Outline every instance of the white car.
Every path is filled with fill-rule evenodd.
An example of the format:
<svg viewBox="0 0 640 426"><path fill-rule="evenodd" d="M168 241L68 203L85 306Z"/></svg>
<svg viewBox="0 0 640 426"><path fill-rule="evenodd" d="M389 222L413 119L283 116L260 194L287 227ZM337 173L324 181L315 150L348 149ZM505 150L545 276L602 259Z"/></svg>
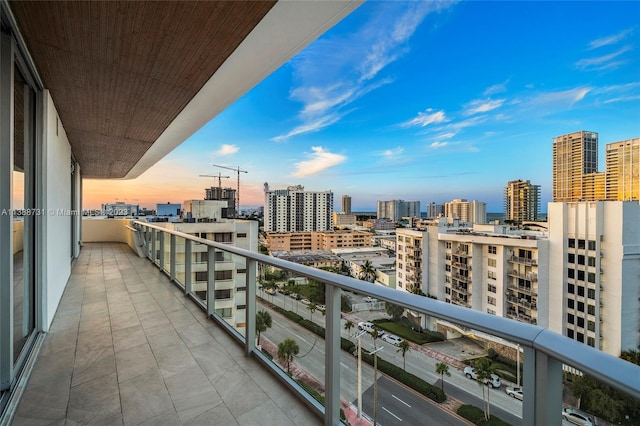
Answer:
<svg viewBox="0 0 640 426"><path fill-rule="evenodd" d="M487 379L484 384L486 384L492 388L500 388L501 384L500 379L500 377L495 374L491 374L491 380ZM464 370L464 374L467 378L477 380L477 377L475 369L471 367L466 367Z"/></svg>
<svg viewBox="0 0 640 426"><path fill-rule="evenodd" d="M376 303L379 301L375 298L373 298L369 296L368 296L364 298L364 302L369 303Z"/></svg>
<svg viewBox="0 0 640 426"><path fill-rule="evenodd" d="M404 340L398 336L391 334L386 334L381 337L382 340L386 342L394 345L397 346Z"/></svg>
<svg viewBox="0 0 640 426"><path fill-rule="evenodd" d="M564 408L562 412L562 419L574 424L582 426L593 426L593 422L589 414L576 409L570 408Z"/></svg>
<svg viewBox="0 0 640 426"><path fill-rule="evenodd" d="M370 333L373 333L374 329L378 331L379 336L383 336L384 335L384 331L376 327L373 323L369 322L359 322L358 325L358 329L361 330L366 331Z"/></svg>
<svg viewBox="0 0 640 426"><path fill-rule="evenodd" d="M508 387L505 389L505 393L514 398L518 399L522 401L523 399L523 393L522 388L516 387Z"/></svg>

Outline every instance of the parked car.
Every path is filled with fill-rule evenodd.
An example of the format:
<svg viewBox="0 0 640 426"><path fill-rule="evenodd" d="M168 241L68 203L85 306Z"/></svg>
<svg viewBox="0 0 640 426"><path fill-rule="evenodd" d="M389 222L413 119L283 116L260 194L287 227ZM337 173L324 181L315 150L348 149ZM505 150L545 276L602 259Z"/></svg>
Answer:
<svg viewBox="0 0 640 426"><path fill-rule="evenodd" d="M304 298L302 300L301 298L301 303L303 303L305 305L309 305L311 303L308 299Z"/></svg>
<svg viewBox="0 0 640 426"><path fill-rule="evenodd" d="M368 296L364 298L364 302L369 303L376 303L379 301L375 298L373 298L369 296Z"/></svg>
<svg viewBox="0 0 640 426"><path fill-rule="evenodd" d="M316 305L316 309L322 312L324 312L326 310L326 306L321 304L317 304L319 305Z"/></svg>
<svg viewBox="0 0 640 426"><path fill-rule="evenodd" d="M590 415L582 411L576 409L570 408L564 408L562 412L562 419L574 424L582 426L593 426L593 421Z"/></svg>
<svg viewBox="0 0 640 426"><path fill-rule="evenodd" d="M273 295L275 295L277 292L276 288L270 287L265 290L266 293Z"/></svg>
<svg viewBox="0 0 640 426"><path fill-rule="evenodd" d="M501 384L500 379L500 377L495 374L491 374L491 380L487 379L484 383L493 388L500 388ZM477 380L477 375L475 369L471 367L466 367L464 370L464 374L467 378Z"/></svg>
<svg viewBox="0 0 640 426"><path fill-rule="evenodd" d="M284 295L289 295L291 292L285 288L284 288L280 290L280 294L281 293Z"/></svg>
<svg viewBox="0 0 640 426"><path fill-rule="evenodd" d="M382 336L384 335L384 331L375 326L373 323L369 322L359 322L358 325L358 329L366 331L372 334L374 330L378 330L379 335Z"/></svg>
<svg viewBox="0 0 640 426"><path fill-rule="evenodd" d="M523 393L522 388L516 387L508 387L504 390L508 395L514 398L521 400L523 400Z"/></svg>
<svg viewBox="0 0 640 426"><path fill-rule="evenodd" d="M404 340L398 336L391 334L386 334L381 337L381 339L386 342L390 343L396 346L397 346Z"/></svg>
<svg viewBox="0 0 640 426"><path fill-rule="evenodd" d="M289 298L290 297L296 300L300 300L301 298L302 297L298 294L293 292L289 294Z"/></svg>

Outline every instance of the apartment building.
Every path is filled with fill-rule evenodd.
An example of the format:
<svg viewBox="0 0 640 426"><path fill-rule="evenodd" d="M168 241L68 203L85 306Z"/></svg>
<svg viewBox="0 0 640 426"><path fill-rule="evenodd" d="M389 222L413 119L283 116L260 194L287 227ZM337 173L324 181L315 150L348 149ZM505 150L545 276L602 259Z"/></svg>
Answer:
<svg viewBox="0 0 640 426"><path fill-rule="evenodd" d="M598 133L587 131L579 131L553 138L553 184L552 197L553 201L577 201L585 199L583 192L583 185L584 175L597 172L598 164Z"/></svg>
<svg viewBox="0 0 640 426"><path fill-rule="evenodd" d="M342 213L349 215L352 213L351 206L352 197L348 195L343 195L342 198Z"/></svg>
<svg viewBox="0 0 640 426"><path fill-rule="evenodd" d="M640 138L635 138L627 140L613 143L606 145L606 199L616 201L640 200Z"/></svg>
<svg viewBox="0 0 640 426"><path fill-rule="evenodd" d="M333 193L329 191L305 191L302 185L289 186L287 189L271 190L266 182L264 186L265 198L264 225L265 231L270 232L305 231L324 231L333 229Z"/></svg>
<svg viewBox="0 0 640 426"><path fill-rule="evenodd" d="M444 203L444 214L446 218L457 219L461 221L473 224L486 224L486 203L473 200L475 201L468 201L465 199L455 199L450 202Z"/></svg>
<svg viewBox="0 0 640 426"><path fill-rule="evenodd" d="M516 180L509 181L504 191L504 204L505 220L517 223L521 223L525 221L537 221L540 210L540 186L531 184L530 180Z"/></svg>
<svg viewBox="0 0 640 426"><path fill-rule="evenodd" d="M619 355L621 350L637 348L640 343L640 227L640 204L636 201L593 201L589 202L549 203L549 236L550 242L549 265L549 310L555 314L551 316L549 328L564 335L614 355Z"/></svg>
<svg viewBox="0 0 640 426"><path fill-rule="evenodd" d="M433 219L439 217L440 215L444 215L444 205L442 204L437 204L434 202L428 202L426 206L426 218L429 219Z"/></svg>
<svg viewBox="0 0 640 426"><path fill-rule="evenodd" d="M371 238L372 234L368 232L344 230L337 231L315 232L266 232L266 241L269 251L321 250L329 251L338 248L365 247L371 247L373 243Z"/></svg>
<svg viewBox="0 0 640 426"><path fill-rule="evenodd" d="M403 217L420 217L420 202L418 201L391 200L389 201L377 201L377 219L387 219L398 223Z"/></svg>
<svg viewBox="0 0 640 426"><path fill-rule="evenodd" d="M367 278L375 284L383 285L390 288L396 288L396 270L395 266L396 258L393 252L381 247L364 247L362 248L339 248L331 250L332 253L338 256L342 259L344 265L352 277L362 278L363 266L368 262L374 270L374 276Z"/></svg>
<svg viewBox="0 0 640 426"><path fill-rule="evenodd" d="M417 288L442 301L525 322L545 326L548 322L546 284L548 279L545 271L548 257L548 241L544 233L513 230L506 226L477 225L472 228L448 224L444 221L434 221L422 231L405 229L398 229L397 274L397 289L412 291Z"/></svg>
<svg viewBox="0 0 640 426"><path fill-rule="evenodd" d="M357 217L356 215L339 212L333 212L333 221L334 227L338 228L343 227L352 227L357 225Z"/></svg>

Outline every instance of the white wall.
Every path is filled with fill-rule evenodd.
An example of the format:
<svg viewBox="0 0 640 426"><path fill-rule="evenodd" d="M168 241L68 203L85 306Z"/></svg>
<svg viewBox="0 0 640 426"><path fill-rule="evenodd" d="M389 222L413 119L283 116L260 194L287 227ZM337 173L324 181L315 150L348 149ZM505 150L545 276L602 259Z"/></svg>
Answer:
<svg viewBox="0 0 640 426"><path fill-rule="evenodd" d="M69 210L71 205L71 171L70 166L71 148L62 124L59 120L55 106L48 91L44 91L44 108L43 112L44 135L43 142L44 148L43 157L44 171L43 188L45 207L47 214L45 218L44 253L44 263L43 302L45 306L43 328L46 332L49 328L71 273L71 221L69 216L58 212L58 209Z"/></svg>

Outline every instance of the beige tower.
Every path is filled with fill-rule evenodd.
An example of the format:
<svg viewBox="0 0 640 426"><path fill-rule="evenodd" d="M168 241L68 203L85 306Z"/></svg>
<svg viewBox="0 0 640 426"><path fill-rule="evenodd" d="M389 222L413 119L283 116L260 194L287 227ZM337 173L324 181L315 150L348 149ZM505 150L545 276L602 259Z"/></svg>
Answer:
<svg viewBox="0 0 640 426"><path fill-rule="evenodd" d="M583 187L584 175L597 172L598 158L598 133L586 131L580 131L569 134L558 136L553 139L553 201L575 201L584 200Z"/></svg>
<svg viewBox="0 0 640 426"><path fill-rule="evenodd" d="M606 145L606 199L616 201L640 200L640 138L635 138Z"/></svg>
<svg viewBox="0 0 640 426"><path fill-rule="evenodd" d="M508 220L520 223L524 221L534 221L538 220L538 215L540 208L540 186L531 184L529 180L517 180L513 181L509 181L505 189L505 220Z"/></svg>

